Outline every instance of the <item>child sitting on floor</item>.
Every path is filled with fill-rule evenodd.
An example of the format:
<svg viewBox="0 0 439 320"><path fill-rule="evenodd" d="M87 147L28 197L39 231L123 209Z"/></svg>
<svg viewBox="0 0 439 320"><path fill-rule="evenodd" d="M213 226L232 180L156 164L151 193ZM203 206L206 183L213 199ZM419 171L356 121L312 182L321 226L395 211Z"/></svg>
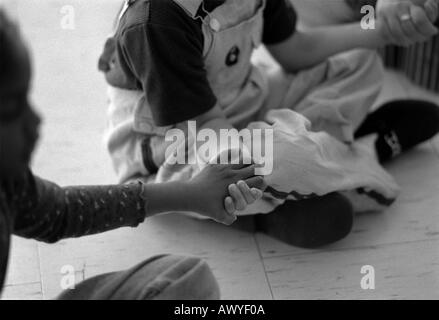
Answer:
<svg viewBox="0 0 439 320"><path fill-rule="evenodd" d="M210 165L198 176L191 181L151 185L136 183L120 186L60 187L53 183L34 176L28 168L29 162L38 138L40 119L28 102L28 96L31 74L31 66L27 51L21 40L17 29L0 9L0 220L0 291L5 279L11 234L52 243L65 238L77 237L99 233L126 226L134 227L143 222L145 218L164 212L180 210L193 211L228 225L234 221L236 208L242 208L260 198L264 185L263 178L254 176L254 166L232 165ZM128 271L100 276L83 282L72 291L66 292L62 298L77 299L143 299L162 298L191 299L218 298L217 284L208 266L197 258L170 256L160 256L148 260ZM229 187L231 197L226 193Z"/></svg>
<svg viewBox="0 0 439 320"><path fill-rule="evenodd" d="M198 128L220 131L246 128L255 121L269 122L267 116L273 110L289 110L270 122L278 123L295 117L299 123L310 121L311 129L304 132L323 132L328 143L318 146L324 156L336 148L329 135L339 142L354 145L354 140L364 134L378 133L377 150L380 160L385 160L398 153L390 150L403 150L427 139L437 132L436 126L425 129L426 120L438 118L436 110L430 106L426 108L410 107L409 116L405 112L402 125L397 110L391 107L392 119L381 113L366 119L382 87L383 69L375 48L389 44L409 44L425 40L438 32L431 21L437 17L437 0L429 0L421 5L416 1L378 1L376 29L364 29L359 22L315 28L303 28L297 24L298 16L290 0L126 0L113 37L109 38L99 63L109 85L109 113L108 148L121 183L139 178L155 182L181 178L179 172L173 175L166 163L166 134L170 129L184 127L187 121L196 121ZM273 170L282 181L272 179L269 191L252 209L259 230L290 244L306 247L322 246L344 238L352 228L354 212L352 201L340 193L346 185L337 185L336 193L324 192L315 187L303 194L292 185L300 179L295 174L320 155L310 153L296 165L291 158L301 152L294 144L294 137L310 149L312 145L295 132L282 132L285 143L274 151L273 160L280 162ZM273 69L252 60L253 51L261 44L265 45L279 67ZM328 181L332 168L340 164L335 161L322 166L327 174L302 174L308 183L318 187ZM406 139L406 131L397 130L401 127L416 127L415 139ZM378 194L367 186L361 186L360 193ZM377 195L386 205L396 198ZM291 193L300 194L294 201L284 201ZM347 173L341 181L345 183L355 179ZM285 130L297 130L291 125L284 124ZM379 170L374 170L375 176L381 176ZM289 180L279 189L283 180Z"/></svg>

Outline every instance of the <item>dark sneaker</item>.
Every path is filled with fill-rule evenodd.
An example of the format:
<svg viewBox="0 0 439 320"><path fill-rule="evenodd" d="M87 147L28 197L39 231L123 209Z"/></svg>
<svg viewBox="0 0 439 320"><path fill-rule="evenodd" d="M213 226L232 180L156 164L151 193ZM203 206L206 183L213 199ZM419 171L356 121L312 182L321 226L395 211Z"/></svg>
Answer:
<svg viewBox="0 0 439 320"><path fill-rule="evenodd" d="M430 102L414 100L398 100L387 103L374 112L369 115L357 131L355 137L360 138L369 134L378 133L378 138L376 142L376 147L378 158L381 163L385 162L395 157L401 153L417 145L430 139L439 132L439 106Z"/></svg>
<svg viewBox="0 0 439 320"><path fill-rule="evenodd" d="M354 214L352 206L349 200L339 193L333 193L321 197L317 197L298 201L288 201L271 213L267 214L261 214L256 216L256 226L258 230L286 243L295 246L306 248L315 248L335 242L347 236L350 232L352 228Z"/></svg>

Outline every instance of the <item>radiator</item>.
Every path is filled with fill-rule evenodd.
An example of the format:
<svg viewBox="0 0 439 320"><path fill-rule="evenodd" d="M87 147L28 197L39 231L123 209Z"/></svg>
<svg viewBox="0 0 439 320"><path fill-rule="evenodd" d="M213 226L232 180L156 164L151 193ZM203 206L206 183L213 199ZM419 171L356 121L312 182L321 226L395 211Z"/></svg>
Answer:
<svg viewBox="0 0 439 320"><path fill-rule="evenodd" d="M381 51L381 53L384 59L386 66L399 70L403 72L418 85L436 92L439 92L439 35L427 42L422 44L418 44L407 48L403 48L390 46Z"/></svg>

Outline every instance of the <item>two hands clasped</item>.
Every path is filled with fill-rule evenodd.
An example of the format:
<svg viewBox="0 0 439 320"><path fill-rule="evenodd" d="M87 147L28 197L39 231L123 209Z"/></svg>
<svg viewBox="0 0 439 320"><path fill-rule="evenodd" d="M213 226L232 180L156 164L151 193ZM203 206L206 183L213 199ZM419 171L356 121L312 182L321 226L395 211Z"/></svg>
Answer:
<svg viewBox="0 0 439 320"><path fill-rule="evenodd" d="M232 164L223 165L219 164L208 164L198 175L194 177L188 182L194 190L194 193L199 195L199 200L197 205L196 212L201 214L223 224L230 225L237 219L236 212L241 211L261 198L266 187L266 182L262 176L255 176L256 165Z"/></svg>
<svg viewBox="0 0 439 320"><path fill-rule="evenodd" d="M428 40L431 37L438 34L438 30L434 24L437 21L439 13L439 0L378 0L377 5L377 21L383 35L386 43L402 46L408 46Z"/></svg>
<svg viewBox="0 0 439 320"><path fill-rule="evenodd" d="M174 185L175 189L167 185L166 194L168 206L157 211L169 211L173 209L179 210L183 208L200 214L223 224L230 225L237 219L236 213L245 209L261 198L267 186L263 177L255 175L256 164L246 165L242 164L208 164L200 173L184 183ZM406 46L425 41L438 33L438 29L434 25L438 18L439 8L439 0L378 0L376 9L378 32L373 34L373 43ZM269 48L271 52L285 68L294 70L295 64L290 62L290 54L283 54L289 51L290 47L298 48L307 46L297 45L307 37L296 35L282 44ZM318 41L326 45L325 50L314 59L300 61L300 66L313 65L321 59L326 59L327 55L335 54L340 48L334 51L323 41ZM315 39L328 38L327 33L318 33L309 37L313 44ZM331 35L339 37L342 30L346 33L346 29L338 30ZM163 206L163 201L157 201L157 207ZM347 50L349 46L343 47L343 41L339 46ZM309 58L308 51L304 56Z"/></svg>

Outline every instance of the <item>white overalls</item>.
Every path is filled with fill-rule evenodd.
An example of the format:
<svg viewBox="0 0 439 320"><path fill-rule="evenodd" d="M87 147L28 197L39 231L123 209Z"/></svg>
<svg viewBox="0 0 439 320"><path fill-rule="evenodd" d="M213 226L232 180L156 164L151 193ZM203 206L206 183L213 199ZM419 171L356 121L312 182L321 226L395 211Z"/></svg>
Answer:
<svg viewBox="0 0 439 320"><path fill-rule="evenodd" d="M298 199L292 194L315 194L320 195L335 191L361 190L361 194L379 194L380 203L360 200L357 211L386 207L397 196L398 188L392 178L371 158L357 148L348 146L341 142L353 142L353 133L365 117L380 91L383 73L383 68L376 53L368 50L359 50L335 56L325 62L296 74L286 74L276 65L266 65L252 61L253 52L261 44L264 20L263 15L266 0L227 0L203 18L196 16L203 0L174 0L192 19L202 19L202 29L204 40L204 61L209 83L217 98L217 103L231 123L238 129L244 128L254 121L266 121L252 124L251 128L268 127L275 128L274 173L266 177L268 183L284 196L267 195L266 199L248 209L245 214L269 212L287 199ZM164 165L164 135L170 127L163 128L154 125L144 92L125 90L109 87L110 103L109 111L110 123L107 139L110 153L121 182L147 176L159 182L188 178L198 172L198 168L190 165L185 168ZM151 147L154 161L159 170L156 176L150 177L143 164L141 144L145 136L151 136ZM306 162L306 171L301 165L301 161ZM290 119L291 126L285 123L285 119ZM297 175L302 176L298 184Z"/></svg>

